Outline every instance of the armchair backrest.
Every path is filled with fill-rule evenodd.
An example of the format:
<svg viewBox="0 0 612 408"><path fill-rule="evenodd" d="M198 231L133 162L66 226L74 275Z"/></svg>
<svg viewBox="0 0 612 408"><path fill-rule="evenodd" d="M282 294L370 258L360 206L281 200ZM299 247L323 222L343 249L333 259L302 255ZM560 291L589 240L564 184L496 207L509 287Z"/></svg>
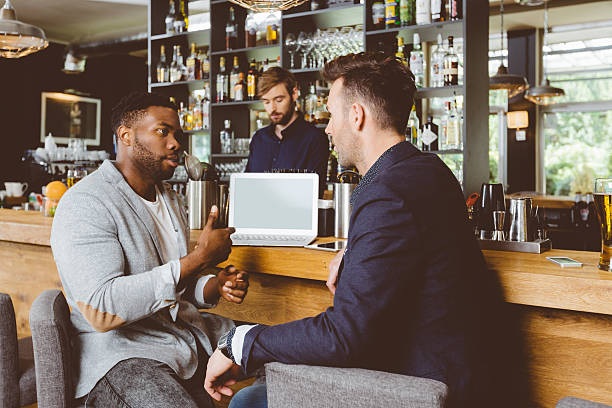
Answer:
<svg viewBox="0 0 612 408"><path fill-rule="evenodd" d="M5 407L17 407L20 405L19 384L19 378L18 345L15 316L13 304L8 294L0 293L0 406Z"/></svg>
<svg viewBox="0 0 612 408"><path fill-rule="evenodd" d="M32 334L36 375L38 408L52 407L57 408L69 408L72 404L74 395L73 390L73 367L71 359L71 334L74 330L70 320L70 312L63 293L58 290L46 290L35 299L30 310L30 326Z"/></svg>

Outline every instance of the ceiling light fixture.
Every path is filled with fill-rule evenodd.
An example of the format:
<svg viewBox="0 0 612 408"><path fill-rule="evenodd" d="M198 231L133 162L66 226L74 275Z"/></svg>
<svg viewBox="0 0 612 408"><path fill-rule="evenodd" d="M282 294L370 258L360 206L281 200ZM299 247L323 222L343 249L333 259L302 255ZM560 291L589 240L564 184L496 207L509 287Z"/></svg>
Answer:
<svg viewBox="0 0 612 408"><path fill-rule="evenodd" d="M524 98L538 105L548 105L556 103L556 98L565 95L564 89L551 86L546 74L545 60L544 56L542 57L543 63L543 79L540 86L533 87L526 91ZM547 44L548 24L548 2L545 2L544 15L545 24L543 40L542 55Z"/></svg>
<svg viewBox="0 0 612 408"><path fill-rule="evenodd" d="M10 1L6 0L0 12L0 57L9 58L19 58L46 48L48 44L43 30L35 26L18 21L15 10Z"/></svg>
<svg viewBox="0 0 612 408"><path fill-rule="evenodd" d="M496 74L489 78L489 89L498 90L508 90L508 97L511 98L526 90L530 86L524 76L510 74L503 62L504 39L503 0L500 3L501 29L501 39L502 61Z"/></svg>
<svg viewBox="0 0 612 408"><path fill-rule="evenodd" d="M252 10L256 12L268 12L283 11L297 6L305 2L307 0L230 0L230 2L234 3L244 8Z"/></svg>
<svg viewBox="0 0 612 408"><path fill-rule="evenodd" d="M86 61L86 57L77 55L70 46L67 50L64 63L64 67L62 69L63 72L67 74L79 74L85 71L85 67Z"/></svg>

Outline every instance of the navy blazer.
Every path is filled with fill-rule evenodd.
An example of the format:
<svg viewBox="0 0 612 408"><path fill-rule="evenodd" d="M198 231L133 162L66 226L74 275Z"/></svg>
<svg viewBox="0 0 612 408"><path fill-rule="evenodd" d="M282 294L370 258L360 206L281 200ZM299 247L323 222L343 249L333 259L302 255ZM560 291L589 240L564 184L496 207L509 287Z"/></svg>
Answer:
<svg viewBox="0 0 612 408"><path fill-rule="evenodd" d="M481 252L468 224L463 192L451 171L435 154L422 153L406 141L392 147L381 156L364 177L354 192L347 248L332 307L317 316L275 326L257 325L247 333L243 345L242 364L247 373L270 361L300 364L347 367L358 367L435 379L448 384L450 392L451 404L457 406L475 406L477 397L473 387L485 387L487 358L484 351L487 330L481 326L489 297L481 295L480 284L487 271Z"/></svg>

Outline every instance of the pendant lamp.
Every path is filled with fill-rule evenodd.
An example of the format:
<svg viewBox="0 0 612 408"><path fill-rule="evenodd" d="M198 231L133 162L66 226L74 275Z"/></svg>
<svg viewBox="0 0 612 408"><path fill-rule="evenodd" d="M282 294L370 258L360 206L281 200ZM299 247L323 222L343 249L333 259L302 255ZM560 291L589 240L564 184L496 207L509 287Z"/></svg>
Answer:
<svg viewBox="0 0 612 408"><path fill-rule="evenodd" d="M564 89L551 86L549 81L546 76L545 64L543 64L543 79L541 85L529 89L525 94L526 99L538 105L548 105L556 103L556 98L565 95ZM546 47L547 43L548 25L548 4L546 1L544 11L545 21L545 25L542 51Z"/></svg>
<svg viewBox="0 0 612 408"><path fill-rule="evenodd" d="M508 90L508 97L511 98L526 90L530 86L524 76L510 74L503 62L503 55L502 57L502 61L496 74L489 78L489 89L498 90ZM501 29L501 49L504 50L504 39L503 0L500 3Z"/></svg>
<svg viewBox="0 0 612 408"><path fill-rule="evenodd" d="M10 1L6 0L4 5L0 11L0 57L9 58L19 58L46 48L48 44L43 30L35 26L18 21L16 17L16 12Z"/></svg>
<svg viewBox="0 0 612 408"><path fill-rule="evenodd" d="M256 12L268 12L283 11L297 6L307 1L305 0L230 0L230 2L234 3L244 8L252 10Z"/></svg>

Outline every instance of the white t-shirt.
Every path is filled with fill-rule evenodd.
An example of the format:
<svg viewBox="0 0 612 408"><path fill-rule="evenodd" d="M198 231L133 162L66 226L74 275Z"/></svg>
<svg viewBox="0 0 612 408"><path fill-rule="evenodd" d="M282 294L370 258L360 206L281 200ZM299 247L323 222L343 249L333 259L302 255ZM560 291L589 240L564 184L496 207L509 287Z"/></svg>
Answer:
<svg viewBox="0 0 612 408"><path fill-rule="evenodd" d="M174 227L166 204L157 186L155 186L156 198L154 202L150 202L142 197L140 197L153 219L157 230L160 241L162 261L163 264L180 259L180 253L178 243L178 232ZM202 276L196 283L195 296L199 307L211 308L216 304L210 304L205 301L203 294L204 287L208 281L213 275ZM180 277L180 267L173 276L175 286L178 284Z"/></svg>
<svg viewBox="0 0 612 408"><path fill-rule="evenodd" d="M154 202L151 202L141 197L141 198L154 221L160 241L162 261L163 264L167 263L173 260L177 260L180 258L180 254L178 244L178 231L175 230L168 210L165 202L161 196L157 186L155 186L156 198Z"/></svg>

